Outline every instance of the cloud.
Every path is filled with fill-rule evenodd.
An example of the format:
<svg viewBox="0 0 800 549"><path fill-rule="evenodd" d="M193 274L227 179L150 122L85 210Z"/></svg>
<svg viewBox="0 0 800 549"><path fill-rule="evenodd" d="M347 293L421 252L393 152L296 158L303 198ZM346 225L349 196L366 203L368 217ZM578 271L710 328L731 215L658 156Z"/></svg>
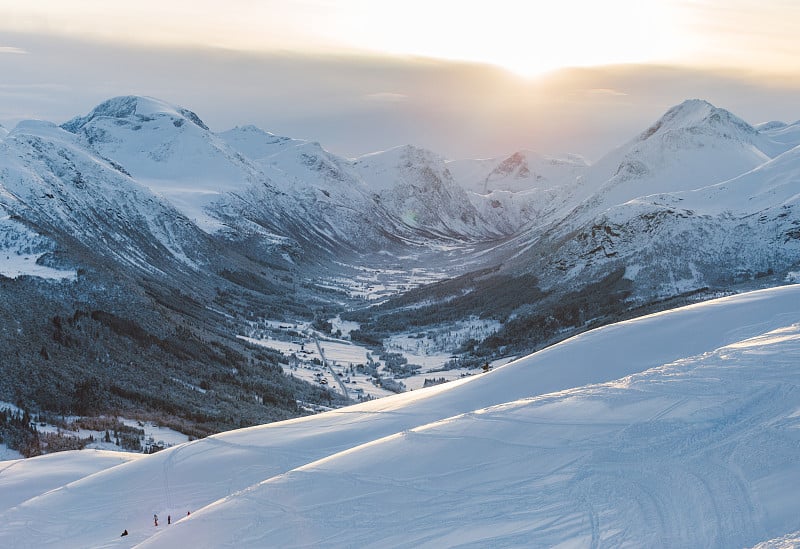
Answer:
<svg viewBox="0 0 800 549"><path fill-rule="evenodd" d="M593 88L591 89L585 90L584 94L589 97L606 96L627 96L628 94L618 90L609 88Z"/></svg>
<svg viewBox="0 0 800 549"><path fill-rule="evenodd" d="M0 54L28 54L29 52L21 48L10 46L0 46Z"/></svg>
<svg viewBox="0 0 800 549"><path fill-rule="evenodd" d="M245 54L217 49L185 49L131 47L109 44L99 49L96 43L53 37L17 34L4 40L35 54L2 56L3 81L0 87L0 123L10 127L21 118L34 117L59 123L87 112L109 97L131 94L150 95L195 111L215 132L250 123L279 135L319 141L330 151L350 157L409 143L430 149L448 158L481 158L504 155L523 148L551 155L577 153L593 160L643 131L671 107L688 98L703 98L751 122L797 119L800 78L769 78L740 71L724 73L682 67L634 65L563 70L527 80L495 67L415 58L374 56Z"/></svg>
<svg viewBox="0 0 800 549"><path fill-rule="evenodd" d="M405 94L400 93L388 92L380 92L378 93L374 93L366 94L363 96L365 100L371 101L391 103L403 102L408 100L409 96Z"/></svg>

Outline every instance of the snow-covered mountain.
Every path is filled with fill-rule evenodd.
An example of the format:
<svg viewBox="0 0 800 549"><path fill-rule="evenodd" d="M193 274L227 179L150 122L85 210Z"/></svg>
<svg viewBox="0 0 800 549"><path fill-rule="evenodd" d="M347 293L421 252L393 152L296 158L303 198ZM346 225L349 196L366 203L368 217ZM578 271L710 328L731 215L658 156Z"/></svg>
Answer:
<svg viewBox="0 0 800 549"><path fill-rule="evenodd" d="M534 151L522 150L505 157L475 160L455 160L447 162L447 167L464 188L479 194L489 194L495 191L508 191L513 192L528 191L532 189L549 189L571 184L590 167L586 160L576 155L569 155L564 158L555 158L543 156Z"/></svg>
<svg viewBox="0 0 800 549"><path fill-rule="evenodd" d="M800 221L800 212L793 205L792 183L797 184L799 174L795 165L798 152L762 133L735 116L704 101L689 100L673 108L634 140L614 151L592 166L578 184L580 201L545 232L529 232L520 248L547 254L549 262L544 268L546 285L557 281L591 280L622 267L626 278L635 282L639 296L661 298L710 286L717 287L775 272L785 272L800 260L800 254L791 237ZM527 261L517 248L518 263Z"/></svg>
<svg viewBox="0 0 800 549"><path fill-rule="evenodd" d="M77 135L86 148L117 163L137 181L168 200L201 228L211 231L219 228L219 224L205 209L226 193L238 191L259 180L259 171L213 134L197 115L190 111L152 98L126 96L111 99L97 106L86 116L75 118L61 126L66 130Z"/></svg>
<svg viewBox="0 0 800 549"><path fill-rule="evenodd" d="M503 232L495 229L487 220L483 219L472 204L463 188L457 185L443 158L429 151L411 146L404 146L382 152L366 155L356 159L353 166L369 187L375 199L392 214L403 226L436 236L441 236L469 240L502 236Z"/></svg>
<svg viewBox="0 0 800 549"><path fill-rule="evenodd" d="M508 233L508 222L498 229L481 217L467 198L467 193L450 178L443 160L428 151L406 147L351 161L331 154L318 143L279 137L248 125L215 135L193 112L149 97L117 97L101 104L85 116L68 121L63 128L79 136L80 141L95 154L114 161L140 183L168 201L205 231L241 240L256 238L267 244L282 245L294 253L314 246L331 253L350 250L380 249L395 241L424 242L428 239L465 240L497 238Z"/></svg>
<svg viewBox="0 0 800 549"><path fill-rule="evenodd" d="M155 273L161 272L169 264L193 271L205 264L204 253L208 245L203 234L174 208L131 177L123 167L114 161L88 152L74 134L47 122L21 122L0 144L0 156L2 160L0 187L0 209L18 225L17 254L21 242L30 241L34 252L53 252L57 242L64 246L71 244L101 255L122 265ZM72 267L80 267L80 257L74 256L68 260Z"/></svg>
<svg viewBox="0 0 800 549"><path fill-rule="evenodd" d="M482 375L305 418L229 432L185 444L116 466L108 454L53 456L3 464L0 486L12 486L27 499L0 497L0 545L11 547L203 547L324 546L328 547L569 546L740 547L790 537L800 529L797 410L800 406L800 287L788 286L726 298L597 329Z"/></svg>
<svg viewBox="0 0 800 549"><path fill-rule="evenodd" d="M731 113L701 100L687 100L669 110L656 122L631 141L606 155L590 168L582 183L587 202L584 208L589 207L599 211L650 194L691 190L726 180L757 167L776 155L786 151L790 146L774 141Z"/></svg>
<svg viewBox="0 0 800 549"><path fill-rule="evenodd" d="M318 143L280 137L247 125L215 134L190 110L147 97L128 96L111 99L59 128L46 123L24 122L6 137L6 187L20 187L6 193L6 209L40 178L39 170L56 170L56 179L82 178L87 189L78 196L63 196L52 203L28 197L30 220L19 207L12 213L31 227L56 204L82 204L78 212L111 211L127 231L144 221L148 235L131 239L143 246L165 247L169 254L189 265L204 263L197 227L213 239L237 242L253 259L293 263L305 256L339 258L340 254L394 249L400 255L404 246L424 247L439 243L502 243L492 258L514 258L509 264L523 267L546 254L552 277L583 272L584 266L642 253L643 239L626 243L615 236L627 222L632 235L642 223L637 213L642 197L695 190L731 179L753 170L793 147L797 124L769 123L756 129L729 112L699 100L689 100L673 108L640 135L591 166L577 156L554 160L526 150L490 160L447 161L432 152L407 146L348 160L329 153ZM77 236L91 232L92 222L77 214L48 215L52 229ZM703 225L702 231L723 234L731 229L697 216L671 231L689 235ZM782 261L771 267L762 261L742 266L742 271L754 273L782 268L791 258L776 252ZM105 245L116 259L152 264L154 260L131 259L143 254ZM107 188L126 193L124 212L119 198L114 206L103 205ZM683 260L682 275L671 271L666 279L683 280L692 260ZM122 229L98 226L92 237L101 242L104 233ZM677 245L667 237L655 244L663 249ZM719 261L702 251L709 265ZM742 205L740 217L753 213ZM41 196L58 195L44 188ZM60 185L61 194L73 187ZM771 172L783 169L780 162Z"/></svg>
<svg viewBox="0 0 800 549"><path fill-rule="evenodd" d="M607 213L643 196L693 190L725 181L756 168L791 148L793 125L768 124L760 131L728 112L698 99L677 105L637 137L589 167L581 158L550 159L525 150L504 158L475 161L448 161L429 151L407 146L348 160L332 154L317 143L276 136L248 125L215 135L192 111L150 98L128 96L108 100L87 114L64 124L62 128L77 136L72 146L85 148L89 157L100 159L162 199L207 233L246 244L255 255L294 262L315 250L330 258L346 253L375 251L445 242L468 243L510 240L495 257L531 257L531 249L545 247L559 273L581 271L581 256L601 252L609 257L640 252L641 246L610 251L604 222ZM757 265L744 267L745 271L762 272Z"/></svg>
<svg viewBox="0 0 800 549"><path fill-rule="evenodd" d="M483 217L504 228L508 234L514 234L530 223L541 225L553 220L552 216L570 202L576 191L576 184L590 166L584 159L574 154L562 159L546 157L531 151L522 150L507 157L478 160L459 160L447 162L447 166L460 185L470 191L468 196Z"/></svg>

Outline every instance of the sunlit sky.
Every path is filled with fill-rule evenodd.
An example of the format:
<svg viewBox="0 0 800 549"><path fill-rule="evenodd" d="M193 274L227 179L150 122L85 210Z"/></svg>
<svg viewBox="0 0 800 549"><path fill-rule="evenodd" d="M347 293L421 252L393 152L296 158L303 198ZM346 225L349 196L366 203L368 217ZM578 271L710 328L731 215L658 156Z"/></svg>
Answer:
<svg viewBox="0 0 800 549"><path fill-rule="evenodd" d="M779 70L797 69L800 45L797 35L800 3L795 0L548 0L494 0L490 1L432 0L140 0L133 2L112 2L93 0L1 0L0 29L74 35L106 41L189 46L208 46L250 51L287 50L317 52L364 52L414 55L494 64L528 75L567 66L586 66L624 63L669 62L698 64L753 65Z"/></svg>
<svg viewBox="0 0 800 549"><path fill-rule="evenodd" d="M416 116L425 116L425 109L463 117L476 107L456 93L473 94L466 86L477 87L496 105L477 114L492 133L501 121L491 121L491 112L500 110L503 125L516 118L500 100L515 103L522 122L537 123L534 106L562 101L542 94L581 94L607 108L609 101L646 103L648 69L669 67L682 72L683 84L662 79L656 85L681 88L674 92L705 97L707 88L686 86L686 73L706 83L707 78L735 79L741 94L797 86L800 73L800 0L491 0L140 0L124 2L89 0L0 0L0 100L0 121L7 124L24 117L70 116L85 111L106 94L137 93L159 96L195 109L217 103L217 110L197 113L228 125L259 120L240 120L222 114L221 97L237 103L245 93L255 101L257 94L234 86L238 78L242 86L266 83L254 77L255 66L275 71L282 81L271 78L268 86L286 89L283 95L272 88L264 97L287 102L271 120L282 124L293 111L292 97L314 102L303 113L305 137L313 137L312 114L320 111L320 137L326 137L334 115L321 107L369 114L380 124L375 104L417 106ZM580 89L563 88L564 72L577 68L600 70L615 67L594 83L584 72ZM621 67L641 67L638 82L618 90ZM664 97L654 88L651 116L686 97ZM207 78L204 96L186 81L199 79L203 67ZM447 100L435 96L444 73L448 74ZM68 100L78 112L59 111L55 106ZM34 97L44 98L49 90L60 90L62 97L51 96L35 105ZM785 116L773 105L762 117ZM357 154L361 149L345 146L341 150ZM316 97L297 82L318 90ZM284 59L294 56L294 72ZM185 63L202 65L192 73ZM457 86L460 69L464 88Z"/></svg>

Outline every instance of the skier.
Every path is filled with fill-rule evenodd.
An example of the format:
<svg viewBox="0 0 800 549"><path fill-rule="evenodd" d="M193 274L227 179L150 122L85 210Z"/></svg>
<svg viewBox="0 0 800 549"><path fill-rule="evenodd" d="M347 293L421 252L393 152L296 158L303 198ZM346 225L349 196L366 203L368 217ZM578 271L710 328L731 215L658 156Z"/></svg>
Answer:
<svg viewBox="0 0 800 549"><path fill-rule="evenodd" d="M171 523L171 515L168 515L168 525L172 524Z"/></svg>
<svg viewBox="0 0 800 549"><path fill-rule="evenodd" d="M121 537L127 536L128 534L128 533L127 529L126 529L122 532Z"/></svg>
<svg viewBox="0 0 800 549"><path fill-rule="evenodd" d="M157 527L158 525L158 519L157 514L154 514L154 526Z"/></svg>

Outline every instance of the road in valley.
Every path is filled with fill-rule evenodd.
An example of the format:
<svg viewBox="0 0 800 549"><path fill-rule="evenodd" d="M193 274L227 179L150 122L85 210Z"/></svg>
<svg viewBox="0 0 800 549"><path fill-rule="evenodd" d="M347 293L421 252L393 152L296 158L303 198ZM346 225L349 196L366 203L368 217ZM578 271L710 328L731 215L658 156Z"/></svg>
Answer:
<svg viewBox="0 0 800 549"><path fill-rule="evenodd" d="M324 354L322 347L321 347L318 339L314 336L314 341L321 358L324 369L325 368L330 372L332 376L338 383L342 393L349 400L349 395L348 390L341 377L337 375L327 361Z"/></svg>

